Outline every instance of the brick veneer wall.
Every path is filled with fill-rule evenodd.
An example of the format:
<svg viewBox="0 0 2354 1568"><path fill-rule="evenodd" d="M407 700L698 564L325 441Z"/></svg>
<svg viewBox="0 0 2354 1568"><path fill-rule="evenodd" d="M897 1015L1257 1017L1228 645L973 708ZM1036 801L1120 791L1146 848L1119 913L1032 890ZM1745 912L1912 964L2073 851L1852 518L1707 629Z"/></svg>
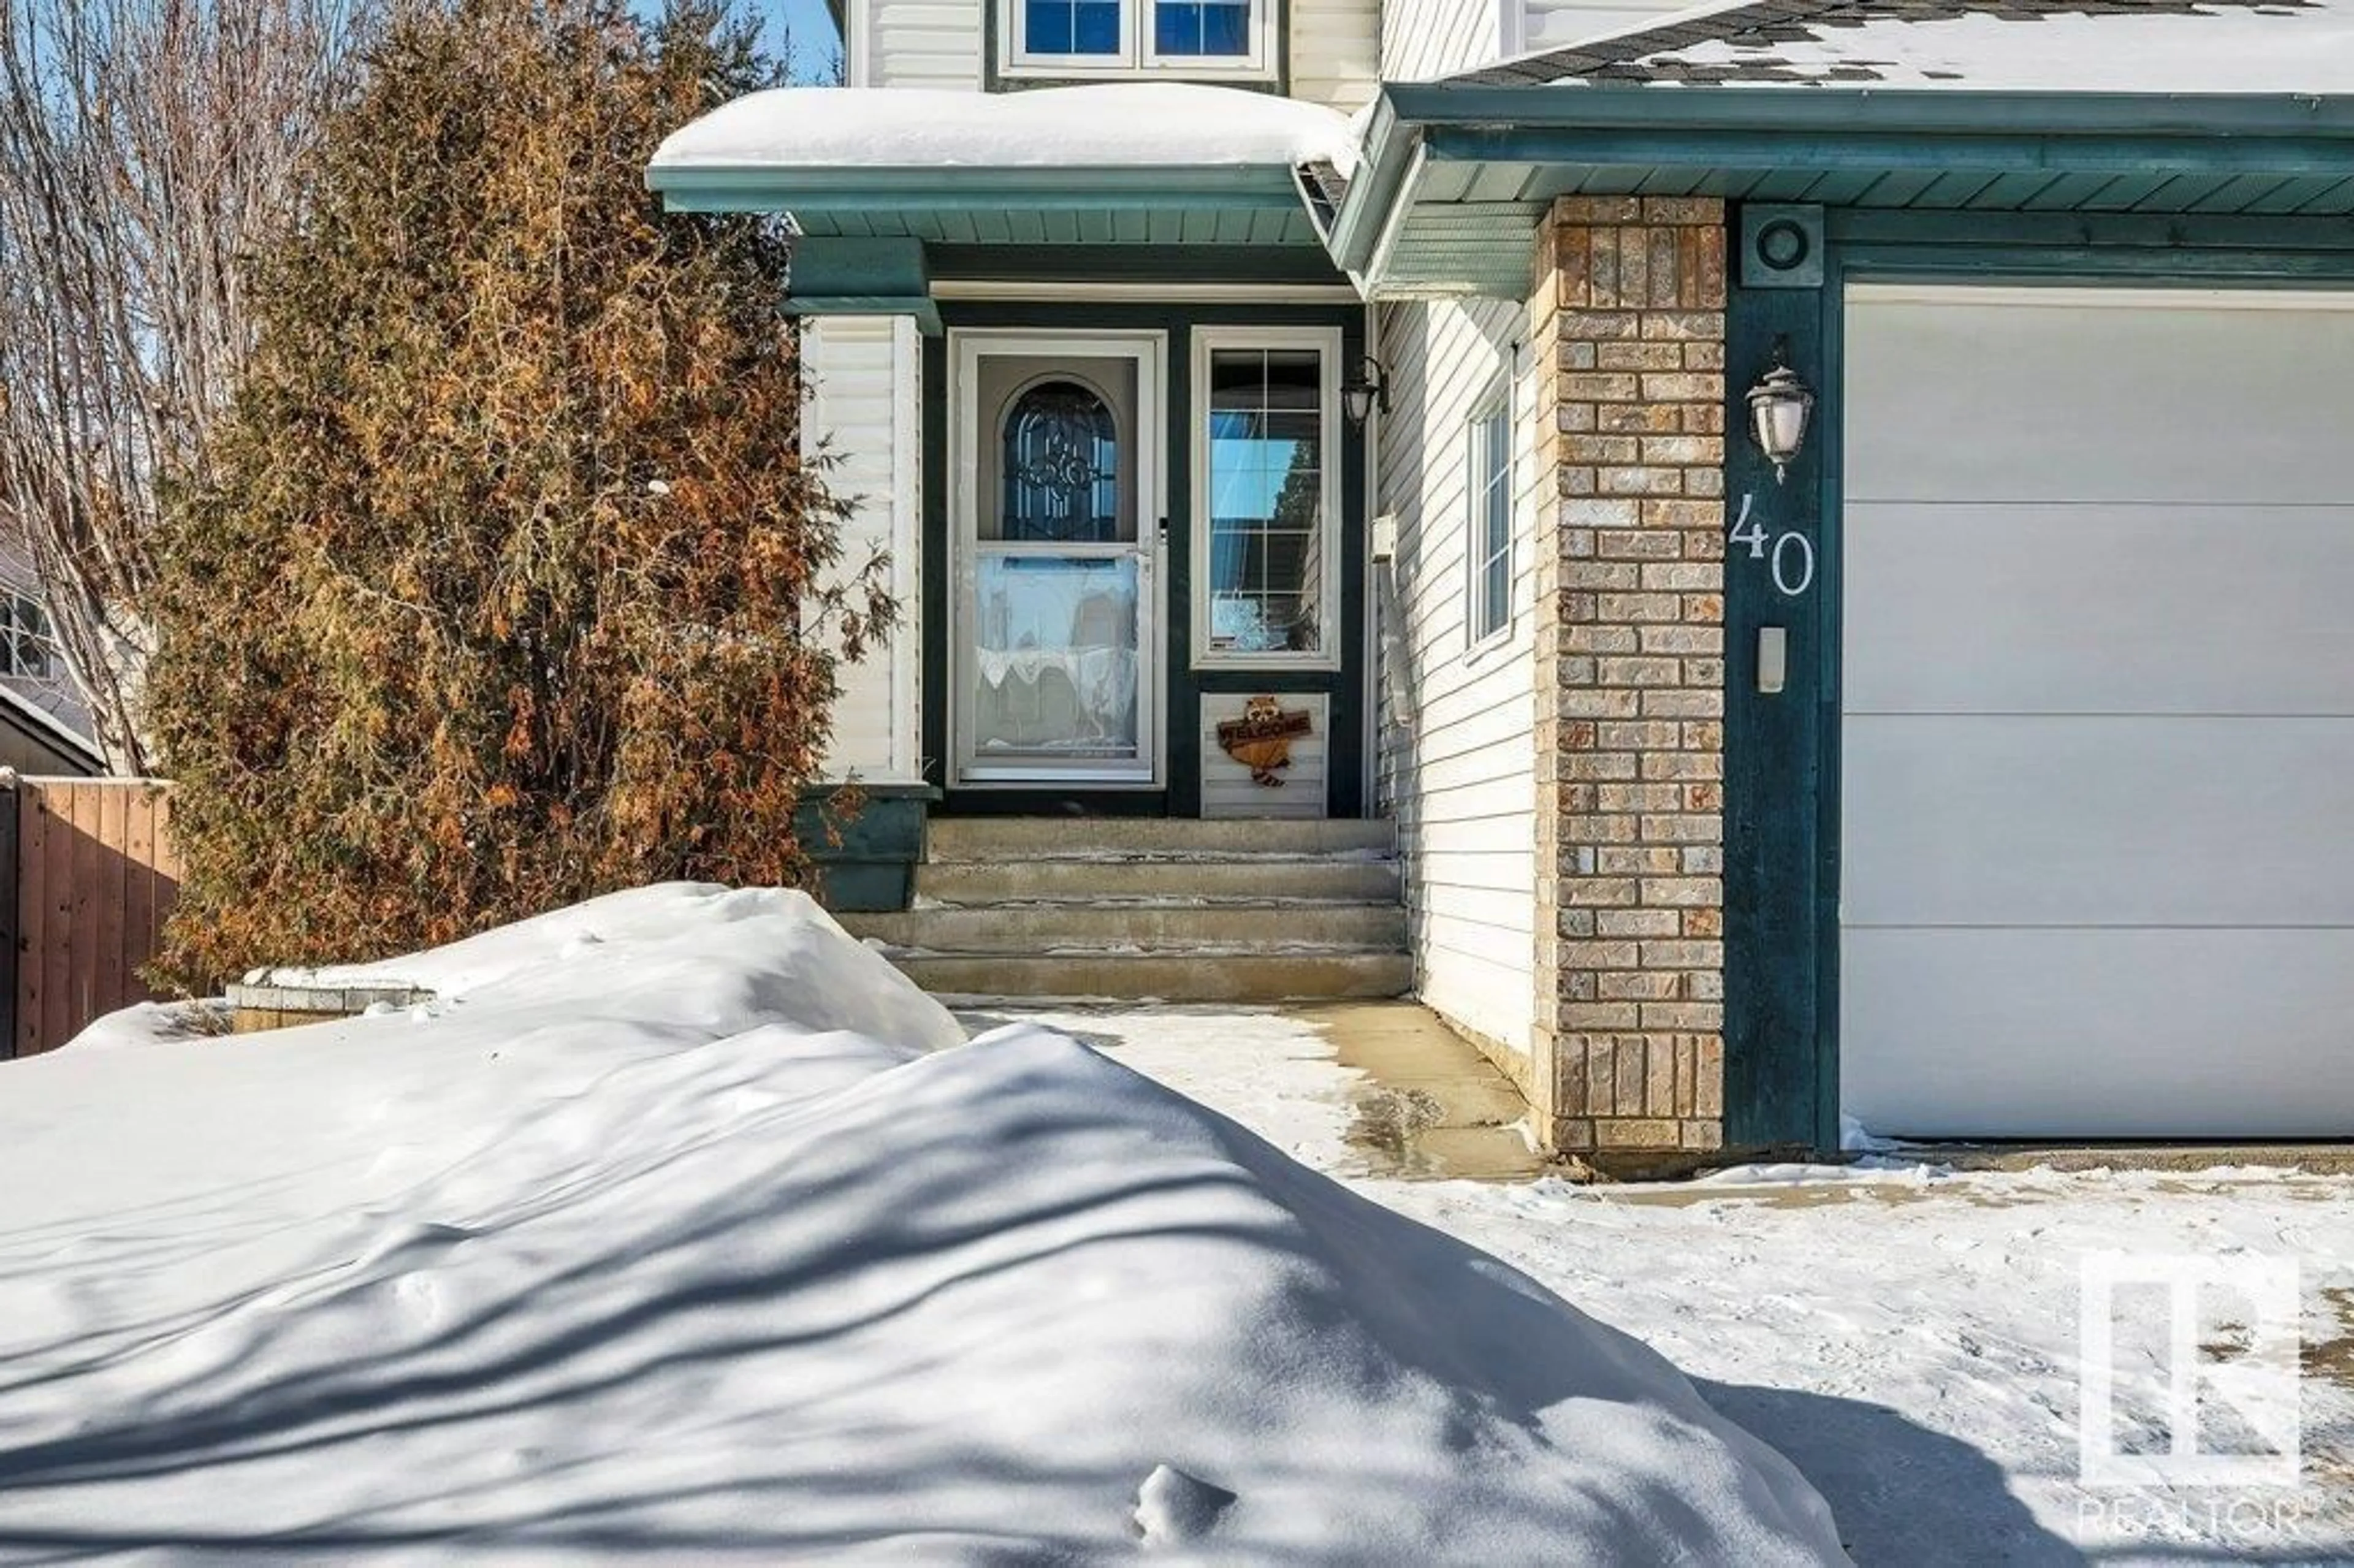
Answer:
<svg viewBox="0 0 2354 1568"><path fill-rule="evenodd" d="M1722 1146L1724 324L1726 253L1723 204L1712 199L1582 198L1557 200L1543 235L1537 344L1552 348L1541 460L1555 471L1558 501L1537 527L1537 1107L1554 1147L1621 1169L1678 1163Z"/></svg>

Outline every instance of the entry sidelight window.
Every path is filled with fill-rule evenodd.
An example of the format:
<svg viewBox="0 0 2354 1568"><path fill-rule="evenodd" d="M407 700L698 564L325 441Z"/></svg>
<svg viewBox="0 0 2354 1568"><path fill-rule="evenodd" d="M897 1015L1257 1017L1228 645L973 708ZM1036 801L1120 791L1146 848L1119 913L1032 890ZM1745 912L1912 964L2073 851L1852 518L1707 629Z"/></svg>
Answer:
<svg viewBox="0 0 2354 1568"><path fill-rule="evenodd" d="M1331 664L1336 659L1338 463L1337 394L1332 384L1338 355L1337 334L1316 330L1208 329L1198 334L1196 386L1203 389L1195 450L1203 514L1196 530L1196 651L1200 663Z"/></svg>

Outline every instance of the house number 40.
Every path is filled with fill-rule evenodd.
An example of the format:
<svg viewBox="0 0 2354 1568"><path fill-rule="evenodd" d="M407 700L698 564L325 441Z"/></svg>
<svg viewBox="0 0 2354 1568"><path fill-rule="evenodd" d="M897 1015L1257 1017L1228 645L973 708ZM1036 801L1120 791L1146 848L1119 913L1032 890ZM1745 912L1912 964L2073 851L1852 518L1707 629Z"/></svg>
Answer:
<svg viewBox="0 0 2354 1568"><path fill-rule="evenodd" d="M1797 598L1808 590L1815 574L1815 557L1811 541L1797 532L1785 532L1769 540L1762 524L1754 520L1755 494L1744 493L1738 515L1730 528L1729 540L1734 545L1747 545L1752 560L1770 560L1770 572L1776 588L1786 597Z"/></svg>

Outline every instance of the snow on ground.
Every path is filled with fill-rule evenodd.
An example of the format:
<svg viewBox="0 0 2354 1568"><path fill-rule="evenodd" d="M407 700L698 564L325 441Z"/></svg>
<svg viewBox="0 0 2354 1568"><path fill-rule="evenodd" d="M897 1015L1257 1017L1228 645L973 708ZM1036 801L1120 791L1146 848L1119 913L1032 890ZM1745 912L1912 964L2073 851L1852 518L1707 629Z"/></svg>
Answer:
<svg viewBox="0 0 2354 1568"><path fill-rule="evenodd" d="M1554 1180L1513 1185L1350 1179L1354 1191L1506 1258L1586 1312L1646 1340L1695 1376L1712 1403L1792 1458L1829 1499L1856 1561L1911 1568L1983 1563L2286 1562L2354 1563L2354 1178L2243 1169L2189 1175L2138 1171L1957 1174L1882 1158L1866 1170L1755 1166L1689 1186L1583 1187ZM2078 1483L2080 1259L2101 1250L2211 1255L2289 1255L2301 1265L2304 1290L2304 1477L2296 1489L2102 1489ZM1264 1012L1197 1009L1033 1015L1044 1025L1084 1033L1108 1054L1245 1122L1308 1164L1345 1172L1363 1169L1363 1152L1346 1141L1350 1077L1310 1023ZM2121 1368L2119 1404L2129 1414L2158 1409L2156 1357Z"/></svg>
<svg viewBox="0 0 2354 1568"><path fill-rule="evenodd" d="M1313 1174L1236 1125L1056 1033L1021 1024L976 1041L798 895L669 886L614 896L436 954L333 976L428 984L437 999L409 1011L270 1034L193 1039L172 1014L134 1011L57 1054L0 1067L0 1558L48 1563L142 1551L157 1558L633 1559L1025 1563L1156 1558L1175 1562L1776 1564L1835 1560L1832 1520L1789 1465L1713 1410L1663 1359L1562 1304L1516 1270Z"/></svg>

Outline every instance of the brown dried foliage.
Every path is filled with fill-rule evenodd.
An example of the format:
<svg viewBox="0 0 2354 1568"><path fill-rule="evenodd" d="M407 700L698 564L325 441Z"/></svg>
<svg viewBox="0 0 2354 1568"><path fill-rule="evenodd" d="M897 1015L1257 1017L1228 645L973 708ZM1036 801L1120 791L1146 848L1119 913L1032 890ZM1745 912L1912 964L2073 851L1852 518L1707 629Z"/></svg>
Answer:
<svg viewBox="0 0 2354 1568"><path fill-rule="evenodd" d="M642 164L664 133L769 74L716 9L679 10L651 30L606 0L461 0L403 15L374 55L362 97L329 128L298 228L262 268L260 342L217 447L217 479L175 500L161 538L149 714L175 786L175 826L187 874L160 971L179 984L210 983L253 964L374 956L440 942L615 887L666 878L791 883L805 868L792 814L824 744L837 658L855 658L892 615L879 561L839 563L841 506L801 457L794 339L777 312L782 242L772 225L663 217L642 188Z"/></svg>

